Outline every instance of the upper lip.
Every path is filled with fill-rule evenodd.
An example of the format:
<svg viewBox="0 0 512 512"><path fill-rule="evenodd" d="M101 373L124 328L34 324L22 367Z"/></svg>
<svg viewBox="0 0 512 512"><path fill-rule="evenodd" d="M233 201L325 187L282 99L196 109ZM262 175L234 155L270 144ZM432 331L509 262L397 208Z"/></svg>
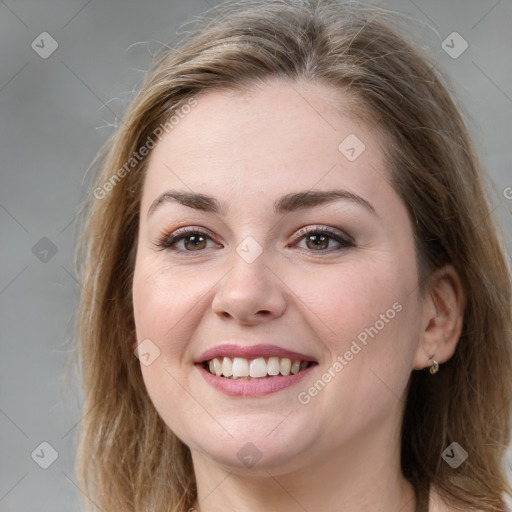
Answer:
<svg viewBox="0 0 512 512"><path fill-rule="evenodd" d="M207 350L198 357L194 362L201 363L211 360L217 357L239 357L249 359L255 359L259 357L273 357L288 358L292 360L298 360L316 362L316 360L311 356L293 351L274 345L267 344L251 345L244 346L235 344L219 344Z"/></svg>

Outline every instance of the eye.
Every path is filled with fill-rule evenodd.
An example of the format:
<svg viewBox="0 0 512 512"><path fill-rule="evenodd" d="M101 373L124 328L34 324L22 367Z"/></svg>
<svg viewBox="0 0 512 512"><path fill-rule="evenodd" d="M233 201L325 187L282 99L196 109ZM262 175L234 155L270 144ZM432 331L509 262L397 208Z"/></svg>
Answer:
<svg viewBox="0 0 512 512"><path fill-rule="evenodd" d="M179 252L198 252L207 247L207 241L213 239L208 232L194 227L190 227L177 230L170 234L163 234L158 240L155 245L157 249L162 250L167 249ZM178 244L184 241L183 248L177 248Z"/></svg>
<svg viewBox="0 0 512 512"><path fill-rule="evenodd" d="M213 241L213 235L208 231L203 228L189 227L177 230L170 234L164 233L157 241L154 245L159 250L163 250L167 249L177 252L199 252L208 248L208 241ZM318 252L322 253L335 251L355 246L352 237L340 233L331 228L325 227L318 227L314 228L304 228L298 231L296 237L298 241L305 240L307 250L311 252ZM329 247L331 241L335 241L339 247L334 249ZM182 247L178 245L183 242Z"/></svg>
<svg viewBox="0 0 512 512"><path fill-rule="evenodd" d="M343 235L337 231L327 227L317 227L315 228L303 228L297 232L298 240L305 240L306 249L308 249L314 252L330 252L334 250L339 250L354 246L354 240L349 235ZM339 247L334 249L326 250L329 246L332 239L337 243Z"/></svg>

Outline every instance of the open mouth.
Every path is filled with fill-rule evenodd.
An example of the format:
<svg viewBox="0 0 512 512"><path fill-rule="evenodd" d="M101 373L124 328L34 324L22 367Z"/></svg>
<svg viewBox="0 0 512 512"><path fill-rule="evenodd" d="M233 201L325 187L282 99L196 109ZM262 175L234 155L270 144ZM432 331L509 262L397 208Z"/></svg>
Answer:
<svg viewBox="0 0 512 512"><path fill-rule="evenodd" d="M288 376L297 374L318 363L298 359L294 360L284 357L259 357L255 359L249 359L238 357L217 357L202 363L203 368L213 375L224 378L234 380L263 380L272 377Z"/></svg>

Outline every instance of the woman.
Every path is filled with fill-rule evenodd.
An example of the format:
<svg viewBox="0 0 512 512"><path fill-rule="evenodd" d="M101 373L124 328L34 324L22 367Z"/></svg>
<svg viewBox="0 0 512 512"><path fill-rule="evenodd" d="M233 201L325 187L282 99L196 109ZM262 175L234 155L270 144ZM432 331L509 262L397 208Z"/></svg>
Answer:
<svg viewBox="0 0 512 512"><path fill-rule="evenodd" d="M508 487L502 457L509 441L512 382L510 278L497 228L484 193L481 168L465 124L432 62L391 28L395 18L379 9L329 2L264 2L227 3L212 23L204 23L175 50L165 52L154 65L116 133L94 164L100 170L88 201L82 242L77 254L84 288L77 325L86 413L80 424L77 471L89 502L106 511L266 510L293 511L504 511Z"/></svg>

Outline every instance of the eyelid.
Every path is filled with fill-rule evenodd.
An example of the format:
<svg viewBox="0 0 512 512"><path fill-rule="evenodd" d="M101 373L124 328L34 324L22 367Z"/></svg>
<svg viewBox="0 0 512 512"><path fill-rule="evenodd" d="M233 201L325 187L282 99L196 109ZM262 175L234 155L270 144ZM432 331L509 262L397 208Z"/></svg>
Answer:
<svg viewBox="0 0 512 512"><path fill-rule="evenodd" d="M318 232L327 234L331 236L336 235L344 239L346 242L355 243L355 239L351 235L346 232L334 227L321 225L309 225L304 227L297 230L293 236L294 239L300 238L310 233L316 233Z"/></svg>

